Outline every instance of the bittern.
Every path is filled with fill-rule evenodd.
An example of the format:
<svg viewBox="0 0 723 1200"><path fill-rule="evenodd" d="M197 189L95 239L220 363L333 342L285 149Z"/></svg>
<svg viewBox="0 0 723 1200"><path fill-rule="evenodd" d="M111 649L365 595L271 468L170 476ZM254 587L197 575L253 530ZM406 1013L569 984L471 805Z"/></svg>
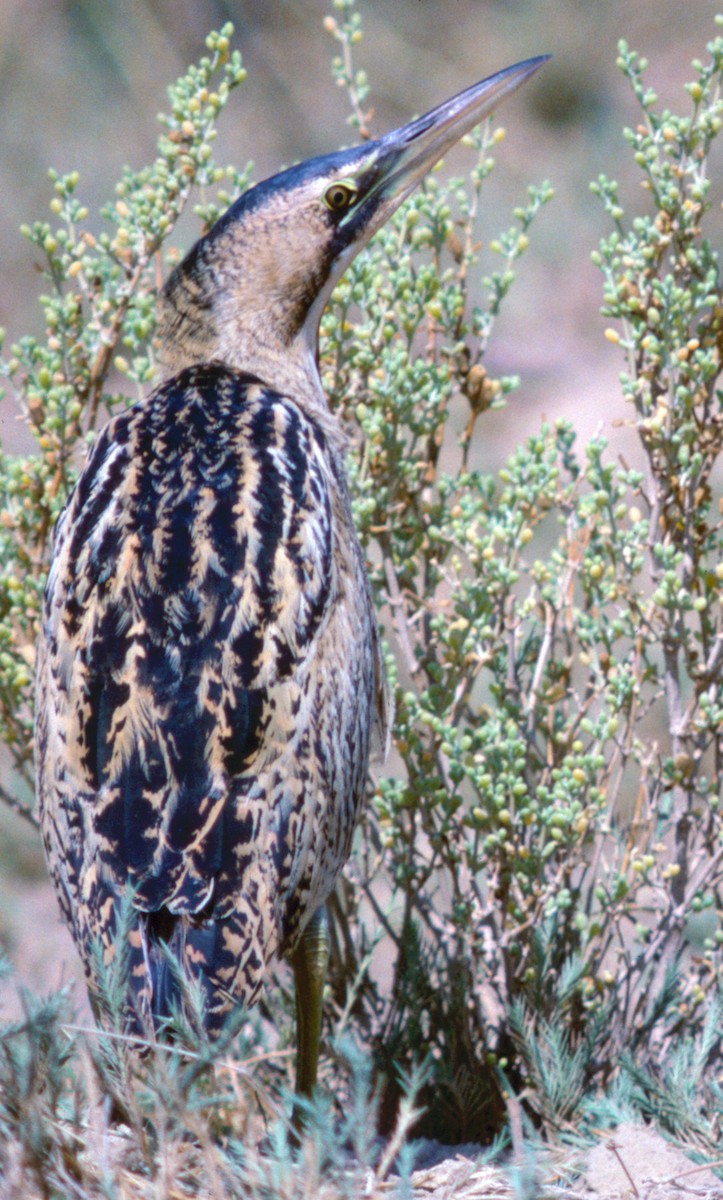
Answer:
<svg viewBox="0 0 723 1200"><path fill-rule="evenodd" d="M385 137L286 169L240 196L172 273L162 292L158 336L165 381L147 398L111 419L99 435L55 529L38 656L36 761L40 816L49 870L94 996L99 960L115 955L122 910L128 957L127 1006L130 1027L142 1032L162 1025L184 998L183 973L198 986L208 1035L217 1035L229 1010L255 1000L271 956L287 955L293 966L297 998L297 1090L309 1094L316 1080L324 977L328 955L324 905L349 854L375 732L383 744L388 721L379 637L363 557L354 529L344 467L345 437L323 394L317 362L318 329L323 307L345 268L447 149L536 71L544 60L537 57L501 71Z"/></svg>

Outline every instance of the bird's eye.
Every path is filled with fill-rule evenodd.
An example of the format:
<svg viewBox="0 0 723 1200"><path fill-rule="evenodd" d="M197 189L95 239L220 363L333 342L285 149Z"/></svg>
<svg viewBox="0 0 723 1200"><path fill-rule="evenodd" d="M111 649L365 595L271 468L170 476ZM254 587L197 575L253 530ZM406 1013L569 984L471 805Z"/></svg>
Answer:
<svg viewBox="0 0 723 1200"><path fill-rule="evenodd" d="M333 212L342 211L353 204L357 196L358 188L352 181L337 181L329 186L323 196L324 204Z"/></svg>

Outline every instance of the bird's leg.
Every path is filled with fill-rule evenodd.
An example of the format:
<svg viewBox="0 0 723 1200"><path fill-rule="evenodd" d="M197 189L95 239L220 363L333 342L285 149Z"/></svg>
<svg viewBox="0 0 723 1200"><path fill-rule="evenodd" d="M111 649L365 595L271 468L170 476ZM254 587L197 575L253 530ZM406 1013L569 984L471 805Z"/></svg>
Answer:
<svg viewBox="0 0 723 1200"><path fill-rule="evenodd" d="M290 959L295 980L297 1031L296 1093L310 1098L316 1081L320 1042L323 991L329 959L329 943L328 920L325 908L321 906L315 913L305 928L300 940Z"/></svg>

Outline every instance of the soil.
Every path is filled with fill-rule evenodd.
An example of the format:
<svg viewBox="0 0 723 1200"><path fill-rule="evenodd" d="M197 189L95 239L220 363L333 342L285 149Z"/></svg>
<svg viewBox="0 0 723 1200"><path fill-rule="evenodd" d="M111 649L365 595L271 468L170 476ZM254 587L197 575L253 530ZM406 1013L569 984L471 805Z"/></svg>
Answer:
<svg viewBox="0 0 723 1200"><path fill-rule="evenodd" d="M581 1151L572 1161L569 1153L550 1154L546 1161L504 1170L489 1166L477 1166L481 1147L473 1146L450 1148L431 1142L423 1145L411 1183L414 1200L497 1200L606 1200L671 1200L674 1196L687 1200L723 1200L723 1180L716 1178L709 1167L698 1166L682 1151L645 1124L630 1122L599 1133L599 1140L591 1149Z"/></svg>

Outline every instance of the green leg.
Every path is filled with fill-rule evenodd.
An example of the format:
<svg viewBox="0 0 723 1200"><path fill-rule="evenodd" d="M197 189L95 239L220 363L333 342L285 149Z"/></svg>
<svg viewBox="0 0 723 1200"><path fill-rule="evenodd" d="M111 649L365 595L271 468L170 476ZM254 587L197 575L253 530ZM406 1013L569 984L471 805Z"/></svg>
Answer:
<svg viewBox="0 0 723 1200"><path fill-rule="evenodd" d="M323 991L329 959L328 921L326 911L322 905L316 912L306 927L297 946L290 959L295 979L297 1029L296 1093L310 1098L316 1082L320 1040Z"/></svg>

